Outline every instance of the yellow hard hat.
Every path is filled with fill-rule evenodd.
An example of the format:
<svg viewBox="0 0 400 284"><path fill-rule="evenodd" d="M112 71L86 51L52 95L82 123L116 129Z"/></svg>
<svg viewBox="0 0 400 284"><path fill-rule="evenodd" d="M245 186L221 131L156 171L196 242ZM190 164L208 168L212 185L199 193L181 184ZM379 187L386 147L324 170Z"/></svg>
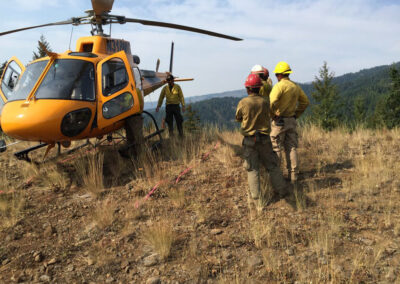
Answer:
<svg viewBox="0 0 400 284"><path fill-rule="evenodd" d="M288 63L281 61L276 66L274 72L276 74L288 74L292 73L292 71Z"/></svg>

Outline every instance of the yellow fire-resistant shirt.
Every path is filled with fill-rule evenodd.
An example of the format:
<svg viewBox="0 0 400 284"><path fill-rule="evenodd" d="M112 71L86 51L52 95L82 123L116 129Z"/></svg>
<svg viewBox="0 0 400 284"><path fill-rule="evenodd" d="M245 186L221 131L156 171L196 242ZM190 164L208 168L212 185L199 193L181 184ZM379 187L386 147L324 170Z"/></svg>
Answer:
<svg viewBox="0 0 400 284"><path fill-rule="evenodd" d="M183 93L180 86L178 84L174 84L172 88L172 90L170 90L169 85L164 86L160 94L157 107L161 107L161 106L163 102L165 96L166 98L166 104L177 104L181 103L182 106L186 105L185 104L184 100Z"/></svg>
<svg viewBox="0 0 400 284"><path fill-rule="evenodd" d="M273 114L277 116L288 117L294 116L299 117L305 110L309 104L309 100L304 92L297 84L293 82L288 78L283 78L273 87L270 96L270 109Z"/></svg>
<svg viewBox="0 0 400 284"><path fill-rule="evenodd" d="M242 135L246 136L250 136L254 135L257 131L268 136L270 132L270 125L269 112L267 104L264 98L257 94L252 93L248 95L248 97L243 98L238 104L236 112L236 120L241 122L241 131Z"/></svg>
<svg viewBox="0 0 400 284"><path fill-rule="evenodd" d="M260 90L259 94L268 102L268 106L269 104L270 98L269 98L271 90L272 90L272 81L269 77L266 81L262 80L263 85L260 89Z"/></svg>

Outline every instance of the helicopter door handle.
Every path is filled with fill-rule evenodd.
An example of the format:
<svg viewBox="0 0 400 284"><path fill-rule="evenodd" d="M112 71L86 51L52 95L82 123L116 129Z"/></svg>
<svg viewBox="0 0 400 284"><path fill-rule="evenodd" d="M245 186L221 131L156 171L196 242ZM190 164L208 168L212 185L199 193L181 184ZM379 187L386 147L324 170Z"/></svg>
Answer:
<svg viewBox="0 0 400 284"><path fill-rule="evenodd" d="M133 84L131 84L131 88L133 92L134 89Z"/></svg>

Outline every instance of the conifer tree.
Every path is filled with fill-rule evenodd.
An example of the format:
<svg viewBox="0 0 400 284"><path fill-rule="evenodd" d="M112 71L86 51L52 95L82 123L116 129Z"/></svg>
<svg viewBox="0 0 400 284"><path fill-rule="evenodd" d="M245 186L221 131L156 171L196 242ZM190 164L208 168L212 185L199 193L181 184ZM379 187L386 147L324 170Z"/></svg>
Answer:
<svg viewBox="0 0 400 284"><path fill-rule="evenodd" d="M311 94L314 99L316 103L312 108L313 115L312 119L321 126L324 130L331 130L336 127L337 127L340 121L340 109L342 105L340 102L340 98L338 94L337 87L332 81L334 77L334 73L330 72L326 61L323 65L319 71L319 76L315 76L315 81L312 82L314 90Z"/></svg>
<svg viewBox="0 0 400 284"><path fill-rule="evenodd" d="M354 119L356 124L361 125L365 124L367 116L367 109L365 97L364 97L360 95L356 97L354 101Z"/></svg>
<svg viewBox="0 0 400 284"><path fill-rule="evenodd" d="M44 36L45 35L41 35L39 40L38 43L37 52L34 51L33 54L32 60L35 60L46 56L47 55L45 49L42 47L44 47L49 51L51 52L53 50L51 50L49 42L48 43Z"/></svg>
<svg viewBox="0 0 400 284"><path fill-rule="evenodd" d="M186 109L185 116L185 120L184 124L185 130L191 133L198 133L200 130L200 119L197 113L192 107L191 105L188 105Z"/></svg>
<svg viewBox="0 0 400 284"><path fill-rule="evenodd" d="M393 65L390 69L390 76L392 81L391 84L391 90L390 94L386 98L384 108L384 113L383 120L386 127L390 129L395 127L400 126L400 71Z"/></svg>

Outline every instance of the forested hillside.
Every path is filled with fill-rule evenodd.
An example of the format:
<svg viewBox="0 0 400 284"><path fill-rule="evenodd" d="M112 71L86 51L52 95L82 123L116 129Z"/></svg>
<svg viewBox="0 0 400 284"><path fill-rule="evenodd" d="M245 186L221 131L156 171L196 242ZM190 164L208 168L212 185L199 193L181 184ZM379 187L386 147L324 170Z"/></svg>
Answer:
<svg viewBox="0 0 400 284"><path fill-rule="evenodd" d="M385 65L359 71L355 73L351 73L333 78L333 83L337 86L340 96L343 100L343 116L350 122L354 117L354 103L357 98L362 99L368 115L372 115L379 100L389 93L391 82L389 74L390 65ZM235 121L235 109L241 97L225 97L230 94L240 94L245 95L245 90L238 90L219 94L224 97L209 99L197 102L191 104L193 108L199 116L202 124L215 124L221 127L225 127L232 128L238 125ZM312 83L300 84L300 85L306 93L313 104L313 99L311 95L313 88ZM400 69L400 61L394 65ZM310 107L305 115L310 115ZM217 94L212 94L203 97L214 96Z"/></svg>

